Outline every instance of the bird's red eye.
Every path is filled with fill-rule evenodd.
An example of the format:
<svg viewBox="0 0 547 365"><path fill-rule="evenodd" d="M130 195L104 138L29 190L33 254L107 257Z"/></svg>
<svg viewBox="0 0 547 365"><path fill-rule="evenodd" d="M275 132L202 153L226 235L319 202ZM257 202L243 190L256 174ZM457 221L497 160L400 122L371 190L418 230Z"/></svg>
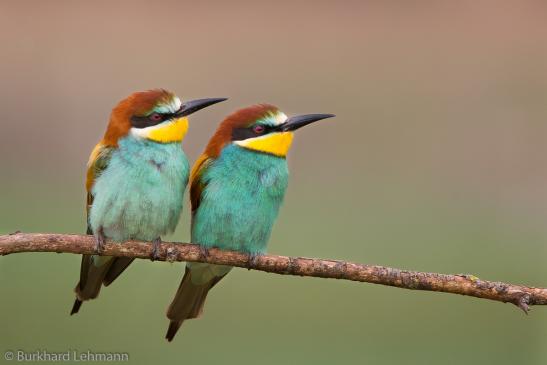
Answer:
<svg viewBox="0 0 547 365"><path fill-rule="evenodd" d="M265 131L265 127L261 125L255 125L253 128L253 130L256 134L260 134L264 132Z"/></svg>
<svg viewBox="0 0 547 365"><path fill-rule="evenodd" d="M150 120L157 122L157 121L161 121L162 119L162 118L161 114L157 113L152 113L149 117Z"/></svg>

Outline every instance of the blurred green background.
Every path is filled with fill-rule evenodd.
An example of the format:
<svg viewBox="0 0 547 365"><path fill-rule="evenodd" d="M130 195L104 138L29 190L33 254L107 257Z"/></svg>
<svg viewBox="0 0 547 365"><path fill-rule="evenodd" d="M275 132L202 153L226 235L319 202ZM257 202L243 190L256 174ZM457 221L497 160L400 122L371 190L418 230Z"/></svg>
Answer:
<svg viewBox="0 0 547 365"><path fill-rule="evenodd" d="M271 253L340 259L426 271L474 274L482 278L547 287L547 101L547 5L534 1L504 2L397 2L335 1L215 2L135 1L130 2L2 1L0 5L0 231L84 233L84 175L87 156L104 131L112 106L133 91L158 87L169 88L184 98L228 96L231 100L194 115L183 147L193 162L223 116L237 108L258 102L270 102L290 113L335 113L337 117L299 132L289 158L292 179L270 243ZM535 307L527 317L514 306L460 296L422 292L332 280L280 276L236 269L210 294L203 319L186 322L173 343L163 340L168 323L164 314L182 275L184 265L139 261L96 301L86 303L78 316L69 317L81 258L67 254L20 254L0 258L0 350L99 351L129 352L131 363L260 364L345 362L387 364L547 364L547 308ZM175 234L167 240L188 241L189 216L187 210Z"/></svg>

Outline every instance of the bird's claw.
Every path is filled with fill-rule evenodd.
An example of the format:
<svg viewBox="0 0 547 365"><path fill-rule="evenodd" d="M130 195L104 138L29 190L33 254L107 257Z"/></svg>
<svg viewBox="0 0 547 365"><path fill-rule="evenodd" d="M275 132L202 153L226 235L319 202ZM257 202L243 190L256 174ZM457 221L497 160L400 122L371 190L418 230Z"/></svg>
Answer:
<svg viewBox="0 0 547 365"><path fill-rule="evenodd" d="M160 250L161 238L159 237L153 241L153 248L150 259L152 260L150 261L154 261L160 258Z"/></svg>
<svg viewBox="0 0 547 365"><path fill-rule="evenodd" d="M98 234L95 235L95 254L100 255L104 252L105 237L102 228L101 228L98 233Z"/></svg>
<svg viewBox="0 0 547 365"><path fill-rule="evenodd" d="M256 266L261 255L263 254L257 253L250 253L248 256L248 262L247 266L248 270L250 270Z"/></svg>
<svg viewBox="0 0 547 365"><path fill-rule="evenodd" d="M209 259L210 253L208 248L203 246L199 246L200 256L205 260Z"/></svg>

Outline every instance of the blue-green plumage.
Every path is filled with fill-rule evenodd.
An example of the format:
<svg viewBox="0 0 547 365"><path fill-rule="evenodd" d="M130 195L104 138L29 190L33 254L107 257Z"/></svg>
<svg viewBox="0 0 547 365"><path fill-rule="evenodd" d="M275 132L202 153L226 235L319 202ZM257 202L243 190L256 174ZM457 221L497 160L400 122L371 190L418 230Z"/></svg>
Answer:
<svg viewBox="0 0 547 365"><path fill-rule="evenodd" d="M232 144L224 148L222 154L208 166L201 176L201 180L204 185L199 206L194 213L192 224L192 242L196 242L205 247L216 247L228 250L235 250L253 254L264 253L288 183L288 171L286 159L272 155L249 150Z"/></svg>
<svg viewBox="0 0 547 365"><path fill-rule="evenodd" d="M180 143L158 143L130 136L119 140L119 147L112 152L108 166L96 180L92 192L94 199L89 215L89 221L92 231L96 233L102 228L105 236L114 241L122 241L133 239L151 241L165 234L173 232L178 222L182 208L183 196L188 180L189 165Z"/></svg>

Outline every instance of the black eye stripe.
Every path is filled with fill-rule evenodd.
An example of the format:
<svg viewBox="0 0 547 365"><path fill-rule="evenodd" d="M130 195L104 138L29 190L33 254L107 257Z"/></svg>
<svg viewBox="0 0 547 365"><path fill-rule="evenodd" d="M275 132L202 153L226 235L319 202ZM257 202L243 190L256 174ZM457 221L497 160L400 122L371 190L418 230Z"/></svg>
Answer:
<svg viewBox="0 0 547 365"><path fill-rule="evenodd" d="M240 140L244 140L250 138L256 137L258 135L251 129L253 128L234 128L232 131L232 140L235 141Z"/></svg>
<svg viewBox="0 0 547 365"><path fill-rule="evenodd" d="M262 136L273 132L282 131L282 125L277 126L273 126L263 125L264 129L261 133L257 133L253 130L254 126L247 127L243 128L234 128L232 131L232 141L244 140L249 138L253 138L258 136Z"/></svg>
<svg viewBox="0 0 547 365"><path fill-rule="evenodd" d="M130 117L131 125L136 128L144 128L156 125L173 118L175 115L175 113L167 113L163 114L157 113L153 113L148 116L134 116ZM162 116L159 120L154 120L150 117L155 114Z"/></svg>

